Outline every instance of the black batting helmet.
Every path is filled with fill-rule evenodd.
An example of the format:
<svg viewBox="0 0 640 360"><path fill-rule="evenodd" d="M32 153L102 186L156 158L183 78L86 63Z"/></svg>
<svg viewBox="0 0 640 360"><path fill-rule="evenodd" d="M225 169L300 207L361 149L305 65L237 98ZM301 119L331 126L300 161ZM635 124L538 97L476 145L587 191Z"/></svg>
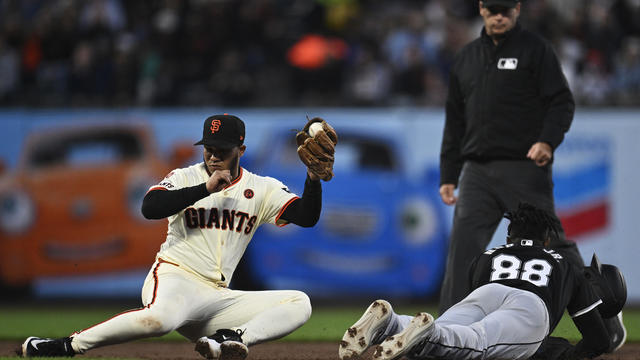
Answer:
<svg viewBox="0 0 640 360"><path fill-rule="evenodd" d="M594 252L590 267L585 267L585 276L593 287L597 295L601 298L602 302L598 307L600 313L603 318L610 318L617 315L622 309L626 302L627 296L626 282L622 273L616 266L608 264L601 264Z"/></svg>

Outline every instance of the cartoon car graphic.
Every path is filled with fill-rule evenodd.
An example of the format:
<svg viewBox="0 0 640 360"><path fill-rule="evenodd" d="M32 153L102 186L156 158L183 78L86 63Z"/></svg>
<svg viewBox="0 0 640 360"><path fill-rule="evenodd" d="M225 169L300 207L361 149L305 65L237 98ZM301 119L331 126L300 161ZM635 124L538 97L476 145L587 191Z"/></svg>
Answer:
<svg viewBox="0 0 640 360"><path fill-rule="evenodd" d="M179 163L191 155L187 148L175 147L172 164L160 158L150 131L144 124L122 124L115 125L86 125L35 132L28 136L15 172L0 177L0 282L10 286L27 285L37 278L44 276L84 275L149 267L166 233L166 221L150 221L143 218L140 209L142 200L149 187L164 176Z"/></svg>
<svg viewBox="0 0 640 360"><path fill-rule="evenodd" d="M336 151L335 176L329 183L323 183L323 210L318 224L312 228L303 228L291 225L281 228L270 226L261 227L248 248L243 271L250 272L255 282L270 288L297 288L317 296L330 296L334 294L375 294L399 296L430 296L439 289L444 270L448 231L445 220L446 213L438 194L438 171L435 167L426 171L420 176L411 176L400 154L405 153L399 137L376 135L342 129ZM257 152L266 156L255 158L251 166L259 173L280 179L301 196L306 172L296 153L296 146L290 131L284 131L274 136L268 136L269 150Z"/></svg>

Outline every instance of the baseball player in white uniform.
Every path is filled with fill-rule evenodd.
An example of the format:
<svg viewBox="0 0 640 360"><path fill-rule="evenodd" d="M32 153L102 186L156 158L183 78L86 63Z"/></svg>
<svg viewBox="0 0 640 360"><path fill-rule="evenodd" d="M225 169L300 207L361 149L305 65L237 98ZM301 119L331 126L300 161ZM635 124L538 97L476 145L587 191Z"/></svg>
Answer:
<svg viewBox="0 0 640 360"><path fill-rule="evenodd" d="M150 188L143 201L142 212L149 219L168 218L168 232L144 283L142 290L142 307L124 312L98 324L61 339L30 337L22 345L22 356L73 356L97 347L149 337L161 336L175 330L196 344L195 349L206 358L227 360L244 359L248 353L248 346L287 335L305 323L311 315L310 300L305 293L293 290L267 291L239 291L228 288L235 269L257 228L266 223L282 226L291 223L306 227L314 226L319 218L321 207L321 188L319 177L309 168L302 198L294 194L277 179L256 175L239 166L239 160L246 148L244 144L245 130L244 123L236 116L224 114L211 116L205 120L202 139L194 145L203 145L204 162L172 171L158 184Z"/></svg>

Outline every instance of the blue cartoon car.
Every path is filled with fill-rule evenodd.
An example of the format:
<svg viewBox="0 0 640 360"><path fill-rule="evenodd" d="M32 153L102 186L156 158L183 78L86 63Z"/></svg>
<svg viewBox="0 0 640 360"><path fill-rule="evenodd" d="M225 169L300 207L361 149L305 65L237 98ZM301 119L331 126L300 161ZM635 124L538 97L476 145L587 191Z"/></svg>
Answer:
<svg viewBox="0 0 640 360"><path fill-rule="evenodd" d="M243 271L249 272L253 280L267 288L293 288L302 290L314 296L330 296L338 294L395 296L400 297L430 296L438 291L444 271L448 232L445 219L446 213L438 193L438 170L435 166L422 172L422 176L411 175L400 154L405 153L400 138L392 134L380 135L337 129L340 137L336 150L335 176L331 181L323 184L323 210L318 224L314 228L261 226L247 250ZM251 161L250 168L260 174L275 177L291 187L292 191L301 195L306 172L297 155L294 137L291 131L284 130L268 137L268 148Z"/></svg>

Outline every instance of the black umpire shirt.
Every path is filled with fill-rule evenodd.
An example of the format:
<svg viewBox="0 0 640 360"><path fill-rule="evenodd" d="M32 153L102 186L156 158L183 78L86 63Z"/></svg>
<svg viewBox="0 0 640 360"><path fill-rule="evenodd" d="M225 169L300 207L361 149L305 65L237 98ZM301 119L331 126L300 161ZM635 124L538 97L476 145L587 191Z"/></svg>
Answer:
<svg viewBox="0 0 640 360"><path fill-rule="evenodd" d="M467 45L457 54L450 74L448 95L446 103L446 119L441 150L441 184L457 184L463 161L469 159L481 161L510 159L525 160L529 149L535 142L546 142L554 149L561 143L572 122L575 107L574 100L555 53L550 44L538 36L516 24L496 46L483 28L480 37Z"/></svg>

